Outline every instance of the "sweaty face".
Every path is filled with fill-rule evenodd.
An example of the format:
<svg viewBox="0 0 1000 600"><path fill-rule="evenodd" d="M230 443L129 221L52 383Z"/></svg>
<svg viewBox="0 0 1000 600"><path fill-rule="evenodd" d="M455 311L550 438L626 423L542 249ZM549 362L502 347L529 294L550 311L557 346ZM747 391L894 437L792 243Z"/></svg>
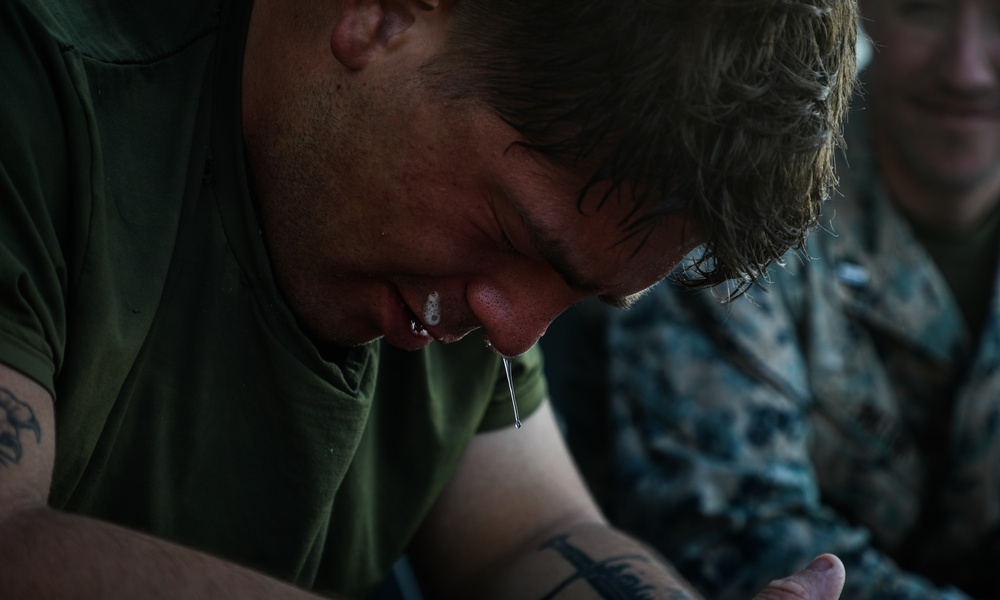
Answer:
<svg viewBox="0 0 1000 600"><path fill-rule="evenodd" d="M866 27L875 44L868 87L872 91L869 117L882 144L881 151L906 171L907 176L935 189L960 192L996 180L1000 173L1000 81L997 76L1000 57L1000 4L994 0L867 0L865 7Z"/></svg>
<svg viewBox="0 0 1000 600"><path fill-rule="evenodd" d="M317 335L340 345L364 344L381 337L403 349L417 349L433 341L452 342L481 327L499 353L515 356L529 348L557 315L573 303L596 294L621 299L650 286L666 275L692 244L682 244L682 218L667 218L639 247L637 238L626 240L621 224L630 206L614 194L599 212L590 198L579 212L576 199L583 181L552 166L514 143L520 139L515 131L482 107L445 104L413 78L392 76L338 84L315 77L292 78L290 92L274 102L270 113L247 129L247 146L268 247L282 289L302 323Z"/></svg>

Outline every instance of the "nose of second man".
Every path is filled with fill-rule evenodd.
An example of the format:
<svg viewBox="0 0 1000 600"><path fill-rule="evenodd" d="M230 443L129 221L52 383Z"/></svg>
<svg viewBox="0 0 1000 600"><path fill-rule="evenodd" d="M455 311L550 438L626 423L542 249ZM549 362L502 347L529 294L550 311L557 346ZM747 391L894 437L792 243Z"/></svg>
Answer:
<svg viewBox="0 0 1000 600"><path fill-rule="evenodd" d="M954 30L949 37L946 48L939 55L941 59L939 64L943 74L955 88L973 92L995 86L997 82L998 49L1000 51L1000 31L995 18L985 18L975 11L963 11L956 20Z"/></svg>

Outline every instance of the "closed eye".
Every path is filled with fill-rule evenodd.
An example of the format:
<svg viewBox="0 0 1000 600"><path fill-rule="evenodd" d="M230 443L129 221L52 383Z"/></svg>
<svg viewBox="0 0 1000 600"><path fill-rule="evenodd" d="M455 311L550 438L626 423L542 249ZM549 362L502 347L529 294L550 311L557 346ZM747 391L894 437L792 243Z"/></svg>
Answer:
<svg viewBox="0 0 1000 600"><path fill-rule="evenodd" d="M490 199L490 205L493 215L493 219L500 234L500 244L503 250L508 253L515 256L524 256L517 248L507 233L497 212L496 207L496 201L491 194Z"/></svg>
<svg viewBox="0 0 1000 600"><path fill-rule="evenodd" d="M501 230L501 244L504 250L514 255L521 256L520 251L516 247L511 240L504 231Z"/></svg>

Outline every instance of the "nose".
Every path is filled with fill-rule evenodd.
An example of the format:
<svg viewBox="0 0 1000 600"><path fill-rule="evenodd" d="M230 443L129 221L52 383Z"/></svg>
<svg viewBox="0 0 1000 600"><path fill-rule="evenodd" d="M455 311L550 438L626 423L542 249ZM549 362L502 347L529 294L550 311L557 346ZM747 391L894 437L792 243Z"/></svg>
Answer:
<svg viewBox="0 0 1000 600"><path fill-rule="evenodd" d="M995 19L992 15L986 16L975 10L961 10L955 20L947 46L942 53L941 64L941 72L946 81L956 90L972 93L993 87L997 84L996 61L997 49L1000 36Z"/></svg>
<svg viewBox="0 0 1000 600"><path fill-rule="evenodd" d="M545 332L552 321L572 304L582 299L581 294L572 291L558 278L545 281L512 280L508 281L482 281L471 283L468 288L468 302L495 350L504 356L517 356L531 348Z"/></svg>

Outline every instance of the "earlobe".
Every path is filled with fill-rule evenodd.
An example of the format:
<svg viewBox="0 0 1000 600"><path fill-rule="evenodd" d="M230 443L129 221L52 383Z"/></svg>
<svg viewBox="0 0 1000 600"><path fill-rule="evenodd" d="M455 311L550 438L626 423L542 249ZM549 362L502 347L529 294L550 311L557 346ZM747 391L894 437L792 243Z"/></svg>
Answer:
<svg viewBox="0 0 1000 600"><path fill-rule="evenodd" d="M384 50L392 39L406 31L415 21L412 5L427 3L402 0L345 0L341 14L336 23L331 36L331 50L336 58L349 69L356 70L364 68Z"/></svg>

